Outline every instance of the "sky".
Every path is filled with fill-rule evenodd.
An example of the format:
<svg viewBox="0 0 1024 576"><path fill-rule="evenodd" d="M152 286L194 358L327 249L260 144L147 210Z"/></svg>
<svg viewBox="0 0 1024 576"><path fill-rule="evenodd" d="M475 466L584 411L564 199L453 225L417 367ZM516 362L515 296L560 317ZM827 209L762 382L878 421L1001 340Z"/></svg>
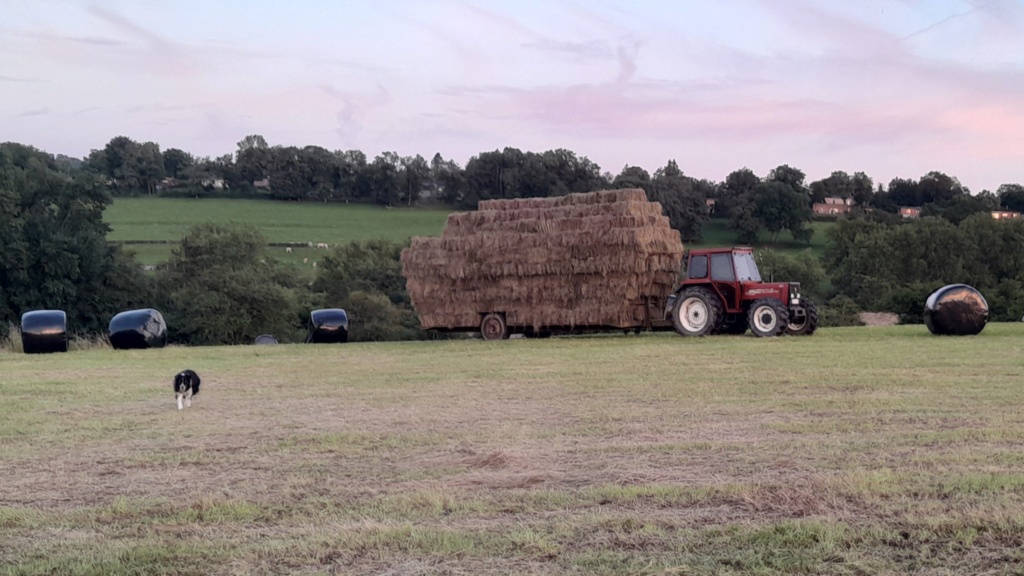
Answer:
<svg viewBox="0 0 1024 576"><path fill-rule="evenodd" d="M372 158L385 151L430 159L437 153L464 166L473 155L507 147L536 152L564 148L586 157L614 176L628 164L653 172L673 159L690 176L718 181L744 166L763 176L782 163L804 170L808 183L838 171L863 172L882 185L897 177L915 179L935 170L956 177L974 193L1024 181L1024 0L412 0L103 0L0 0L0 141L14 141L56 154L82 157L120 135L211 158L232 153L247 134L261 134L270 145L321 146L330 150L359 149Z"/></svg>

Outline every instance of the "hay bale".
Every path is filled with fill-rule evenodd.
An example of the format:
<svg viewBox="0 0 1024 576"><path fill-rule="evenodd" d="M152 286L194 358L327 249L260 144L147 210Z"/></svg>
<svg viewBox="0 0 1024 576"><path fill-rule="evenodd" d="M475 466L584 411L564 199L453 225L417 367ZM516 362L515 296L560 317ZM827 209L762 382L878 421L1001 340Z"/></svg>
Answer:
<svg viewBox="0 0 1024 576"><path fill-rule="evenodd" d="M926 300L924 315L925 324L931 333L937 335L975 335L980 333L988 322L989 310L987 302L980 292L967 284L953 284L944 286L933 292Z"/></svg>
<svg viewBox="0 0 1024 576"><path fill-rule="evenodd" d="M21 321L21 339L24 353L29 354L67 352L68 348L67 319L66 314L63 310L36 310L23 313Z"/></svg>
<svg viewBox="0 0 1024 576"><path fill-rule="evenodd" d="M310 317L310 328L306 339L306 343L344 343L348 341L349 327L349 320L345 310L338 308L312 310Z"/></svg>
<svg viewBox="0 0 1024 576"><path fill-rule="evenodd" d="M108 326L109 341L114 349L136 349L161 348L166 345L167 337L167 326L161 313L154 309L139 309L121 312L115 315L111 320Z"/></svg>
<svg viewBox="0 0 1024 576"><path fill-rule="evenodd" d="M478 211L450 214L441 237L417 238L402 253L403 272L412 301L424 329L471 329L478 326L484 313L503 312L509 327L539 329L544 326L634 328L644 321L644 300L665 297L677 283L683 248L678 232L672 229L658 202L649 202L643 189L625 189L545 198L482 201Z"/></svg>

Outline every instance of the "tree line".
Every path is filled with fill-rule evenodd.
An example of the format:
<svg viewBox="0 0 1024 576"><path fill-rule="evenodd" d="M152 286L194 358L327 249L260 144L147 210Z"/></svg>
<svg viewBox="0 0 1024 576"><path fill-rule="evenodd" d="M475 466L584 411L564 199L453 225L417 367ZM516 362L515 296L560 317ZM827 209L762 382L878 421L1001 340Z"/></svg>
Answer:
<svg viewBox="0 0 1024 576"><path fill-rule="evenodd" d="M386 151L371 159L360 150L330 150L317 146L271 146L261 135L248 135L237 143L236 151L215 158L195 156L177 148L162 150L158 144L118 136L80 160L57 156L55 162L65 173L95 174L114 196L158 195L169 196L236 196L295 201L365 203L387 206L411 206L430 201L455 209L475 209L481 200L554 196L610 188L638 187L644 189L651 200L660 201L671 223L685 242L701 241L703 225L711 215L727 219L741 242L752 243L764 237L774 240L786 229L799 241L809 241L813 232L806 224L812 220L811 204L832 197L850 199L859 211L871 210L896 214L900 207L923 207L922 215L942 217L956 224L975 213L1002 209L1024 211L1024 185L1004 184L995 192L985 190L974 195L954 177L933 170L919 179L893 178L885 188L860 171L851 175L840 170L809 184L801 170L784 164L759 177L746 167L733 171L720 182L688 177L673 159L652 173L638 166L624 166L617 175L606 171L586 157L561 148L538 153L508 148L473 155L464 167L436 153L428 162L423 156L404 156Z"/></svg>
<svg viewBox="0 0 1024 576"><path fill-rule="evenodd" d="M310 308L343 306L353 315L353 339L401 339L430 337L420 330L404 287L399 260L400 244L381 242L354 244L336 250L322 262L311 285L302 283L266 253L267 242L253 227L204 224L194 227L173 250L170 261L152 274L144 274L132 254L105 240L109 230L101 216L115 194L154 190L138 175L128 178L131 153L118 160L105 149L78 163L16 143L0 143L0 332L17 323L25 310L64 308L73 327L84 332L103 333L112 314L136 307L158 307L169 318L175 341L192 344L242 343L265 331L276 331L284 341L301 340ZM1017 319L1024 309L1024 221L995 221L986 211L1024 207L1024 188L1004 184L997 193L971 194L954 178L935 172L882 189L861 172L850 176L840 172L807 185L802 171L783 164L761 178L748 169L736 170L720 184L688 178L672 160L652 175L638 167L625 167L619 176L591 179L590 188L640 187L662 204L673 225L692 238L708 218L707 199L715 200L718 215L728 218L742 243L789 229L795 238L809 239L809 201L830 196L855 198L858 208L829 230L824 259L760 252L765 275L800 281L821 304L827 324L850 323L858 310L900 312L907 321L918 320L925 296L945 283L971 283L989 298L994 319ZM484 177L478 172L461 169L460 174L478 174L471 202L523 193L523 182L513 163ZM474 156L497 166L509 158L546 156L508 150ZM887 206L921 206L922 219L904 221ZM586 161L578 174L595 174L600 169ZM586 191L582 183L554 193ZM153 159L159 147L139 145ZM531 194L553 193L549 188L536 187ZM567 173L558 182L577 181ZM456 204L469 198L466 187ZM132 192L127 181L144 187ZM187 172L188 162L176 166Z"/></svg>

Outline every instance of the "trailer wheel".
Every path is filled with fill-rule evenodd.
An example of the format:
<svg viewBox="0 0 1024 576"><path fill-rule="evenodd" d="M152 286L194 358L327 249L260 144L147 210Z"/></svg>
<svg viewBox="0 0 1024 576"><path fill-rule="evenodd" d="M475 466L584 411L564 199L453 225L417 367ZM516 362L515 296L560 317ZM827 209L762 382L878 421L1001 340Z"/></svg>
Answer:
<svg viewBox="0 0 1024 576"><path fill-rule="evenodd" d="M786 331L786 335L812 335L817 328L819 319L817 309L813 302L809 300L805 300L801 306L796 307L790 311L790 319Z"/></svg>
<svg viewBox="0 0 1024 576"><path fill-rule="evenodd" d="M689 288L680 293L676 299L672 314L673 325L677 333L683 336L702 336L714 333L722 319L722 307L716 295L707 289L698 287L699 288Z"/></svg>
<svg viewBox="0 0 1024 576"><path fill-rule="evenodd" d="M485 340L502 340L509 338L509 331L505 321L501 315L495 313L491 313L484 316L480 326L481 337Z"/></svg>
<svg viewBox="0 0 1024 576"><path fill-rule="evenodd" d="M748 322L751 332L757 337L771 337L781 335L787 328L789 321L789 314L787 308L778 300L771 298L765 298L754 301L750 306L748 314Z"/></svg>

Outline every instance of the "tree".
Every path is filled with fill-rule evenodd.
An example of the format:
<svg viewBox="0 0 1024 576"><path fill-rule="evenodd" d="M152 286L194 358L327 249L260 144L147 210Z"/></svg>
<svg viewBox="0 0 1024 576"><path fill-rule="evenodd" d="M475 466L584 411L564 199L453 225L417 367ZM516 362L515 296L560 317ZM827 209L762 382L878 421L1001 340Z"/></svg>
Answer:
<svg viewBox="0 0 1024 576"><path fill-rule="evenodd" d="M372 188L366 155L358 150L343 151L334 152L338 169L338 197L345 202L354 201L370 201L372 193Z"/></svg>
<svg viewBox="0 0 1024 576"><path fill-rule="evenodd" d="M874 184L872 179L863 172L855 172L850 183L850 193L855 205L860 206L866 206L871 202L874 196Z"/></svg>
<svg viewBox="0 0 1024 576"><path fill-rule="evenodd" d="M716 200L716 212L720 215L730 219L730 227L738 232L738 241L745 243L755 243L762 224L753 216L754 204L753 199L757 188L760 184L760 180L749 168L742 168L729 174L719 188Z"/></svg>
<svg viewBox="0 0 1024 576"><path fill-rule="evenodd" d="M980 213L989 213L992 209L984 197L977 197L964 194L953 196L952 199L939 202L925 204L921 212L921 217L934 216L943 218L954 224L958 224L973 214Z"/></svg>
<svg viewBox="0 0 1024 576"><path fill-rule="evenodd" d="M419 199L422 192L430 176L430 169L425 160L422 156L418 155L414 157L402 157L400 164L399 184L401 188L401 196L407 206L410 206Z"/></svg>
<svg viewBox="0 0 1024 576"><path fill-rule="evenodd" d="M165 177L164 160L159 145L153 142L147 142L140 145L134 150L135 154L130 159L128 169L134 172L142 191L149 195L155 195L159 183Z"/></svg>
<svg viewBox="0 0 1024 576"><path fill-rule="evenodd" d="M297 152L296 160L306 181L302 183L302 191L307 199L325 202L335 201L340 181L340 164L336 156L328 150L318 146L306 146Z"/></svg>
<svg viewBox="0 0 1024 576"><path fill-rule="evenodd" d="M179 149L173 148L169 148L163 152L162 157L165 175L172 178L181 178L187 169L194 164L194 158L189 154Z"/></svg>
<svg viewBox="0 0 1024 576"><path fill-rule="evenodd" d="M964 231L946 220L928 217L904 222L886 223L863 220L841 220L830 230L824 258L824 263L834 287L854 300L864 310L896 312L918 321L923 303L928 294L945 284L971 281L970 259L975 250ZM988 250L1003 250L1000 245L984 247Z"/></svg>
<svg viewBox="0 0 1024 576"><path fill-rule="evenodd" d="M542 164L547 174L547 180L552 183L546 196L557 196L572 193L587 192L607 187L609 183L601 174L600 167L585 157L579 157L572 151L565 149L557 149L544 152L542 156Z"/></svg>
<svg viewBox="0 0 1024 576"><path fill-rule="evenodd" d="M929 203L943 203L951 201L958 197L970 194L968 190L963 187L957 179L940 172L932 171L923 176L918 183L918 187L921 197L922 205Z"/></svg>
<svg viewBox="0 0 1024 576"><path fill-rule="evenodd" d="M804 228L804 224L811 219L811 209L806 195L793 189L791 186L779 181L771 180L759 184L754 199L753 217L770 233L773 242L777 241L779 233L783 230L790 230L794 238L803 241L808 241L813 230Z"/></svg>
<svg viewBox="0 0 1024 576"><path fill-rule="evenodd" d="M778 182L787 186L796 191L805 191L804 183L805 175L801 170L785 165L780 165L770 171L766 181Z"/></svg>
<svg viewBox="0 0 1024 576"><path fill-rule="evenodd" d="M260 135L248 135L237 143L236 157L235 161L240 178L251 184L266 177L270 168L272 155L269 146L264 138Z"/></svg>
<svg viewBox="0 0 1024 576"><path fill-rule="evenodd" d="M426 337L412 308L401 267L400 256L404 244L388 241L352 242L336 249L323 259L311 287L318 295L318 301L325 307L344 307L349 314L351 323L350 338L354 340L396 340L417 339Z"/></svg>
<svg viewBox="0 0 1024 576"><path fill-rule="evenodd" d="M59 172L52 156L21 144L0 143L0 332L5 332L9 323L15 323L23 312L35 309L60 309L66 311L71 331L102 333L111 316L125 307L146 303L150 294L140 268L130 255L105 240L110 228L103 222L102 213L112 201L106 187L89 173L73 178Z"/></svg>
<svg viewBox="0 0 1024 576"><path fill-rule="evenodd" d="M85 163L89 170L103 176L113 194L121 196L128 196L142 194L155 195L157 185L165 176L164 158L157 143L149 142L140 144L125 136L116 136L101 150L93 150Z"/></svg>
<svg viewBox="0 0 1024 576"><path fill-rule="evenodd" d="M701 241L703 224L709 219L706 202L702 194L694 190L692 180L684 175L674 160L669 160L666 166L656 171L647 195L649 200L660 202L665 215L669 217L670 225L680 232L681 239L686 242Z"/></svg>
<svg viewBox="0 0 1024 576"><path fill-rule="evenodd" d="M385 206L394 206L398 204L401 191L400 174L401 158L396 152L384 152L377 156L369 167L370 180L372 184L373 199L374 203Z"/></svg>
<svg viewBox="0 0 1024 576"><path fill-rule="evenodd" d="M648 172L641 167L625 165L619 175L615 176L611 184L612 188L616 189L633 188L649 189L651 185L651 178Z"/></svg>
<svg viewBox="0 0 1024 576"><path fill-rule="evenodd" d="M862 172L857 172L852 176L842 171L834 171L829 177L811 183L809 187L813 202L824 202L826 197L850 198L856 206L866 206L870 204L875 194L873 189L874 185L872 179Z"/></svg>
<svg viewBox="0 0 1024 576"><path fill-rule="evenodd" d="M921 207L924 201L917 182L907 179L893 178L888 185L886 196L896 207Z"/></svg>
<svg viewBox="0 0 1024 576"><path fill-rule="evenodd" d="M436 153L430 163L426 186L429 191L428 196L451 206L461 205L465 182L463 171L457 163L451 160L445 160L441 154Z"/></svg>
<svg viewBox="0 0 1024 576"><path fill-rule="evenodd" d="M1000 205L1003 209L1020 212L1024 213L1024 186L1017 184L1003 184L996 190Z"/></svg>
<svg viewBox="0 0 1024 576"><path fill-rule="evenodd" d="M464 207L475 209L481 200L507 197L505 190L506 177L505 173L509 168L506 164L506 153L496 150L492 152L485 152L470 158L464 170L466 189L463 195L463 203ZM515 149L505 149L510 152ZM514 152L507 155L513 156Z"/></svg>
<svg viewBox="0 0 1024 576"><path fill-rule="evenodd" d="M809 249L792 255L767 249L758 251L756 257L760 274L765 281L772 279L776 281L792 281L800 283L802 293L812 299L818 304L822 304L825 296L825 286L827 282L827 276L819 258L813 255Z"/></svg>
<svg viewBox="0 0 1024 576"><path fill-rule="evenodd" d="M266 240L258 228L245 224L221 224L207 223L193 226L182 238L179 246L173 249L168 264L157 272L157 283L164 299L163 304L169 327L169 336L175 341L196 345L235 344L250 343L261 333L271 333L286 341L295 341L300 330L295 320L302 316L295 308L297 286L290 273L266 255Z"/></svg>

